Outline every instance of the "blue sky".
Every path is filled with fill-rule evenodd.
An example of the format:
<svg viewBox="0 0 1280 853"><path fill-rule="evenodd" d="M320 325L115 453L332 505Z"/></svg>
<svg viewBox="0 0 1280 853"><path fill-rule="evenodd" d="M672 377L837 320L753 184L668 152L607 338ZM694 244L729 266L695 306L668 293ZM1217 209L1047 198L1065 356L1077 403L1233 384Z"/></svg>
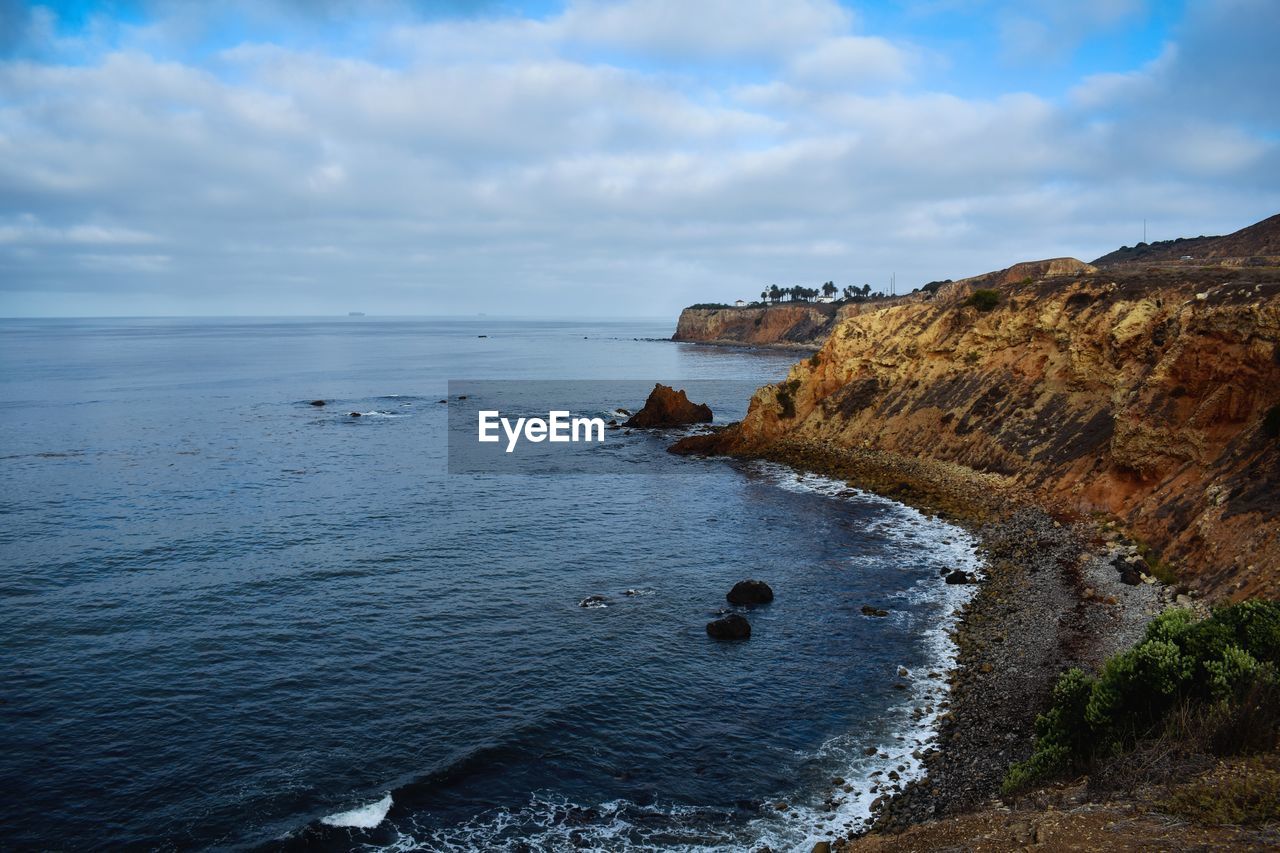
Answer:
<svg viewBox="0 0 1280 853"><path fill-rule="evenodd" d="M418 313L673 315L685 303L751 296L770 284L906 283L964 276L1038 257L1073 255L1087 259L1140 238L1144 218L1152 239L1230 231L1280 210L1280 120L1272 92L1280 90L1280 5L1272 0L913 0L859 3L830 0L573 0L567 3L239 0L210 4L163 0L28 3L0 0L0 315Z"/></svg>

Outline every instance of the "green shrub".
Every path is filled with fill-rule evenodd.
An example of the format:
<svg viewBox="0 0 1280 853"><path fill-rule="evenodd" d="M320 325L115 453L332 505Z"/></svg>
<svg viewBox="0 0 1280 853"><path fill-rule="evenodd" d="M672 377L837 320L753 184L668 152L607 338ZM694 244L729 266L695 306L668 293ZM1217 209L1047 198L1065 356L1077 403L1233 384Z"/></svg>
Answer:
<svg viewBox="0 0 1280 853"><path fill-rule="evenodd" d="M1130 749L1138 740L1156 733L1174 707L1193 706L1219 718L1219 727L1238 724L1243 717L1266 730L1247 732L1253 744L1273 743L1280 730L1280 714L1258 715L1253 706L1261 707L1277 694L1277 669L1280 665L1280 602L1253 600L1216 610L1211 616L1197 623L1188 611L1173 609L1160 614L1148 625L1143 640L1130 650L1109 659L1096 679L1075 668L1062 675L1055 688L1050 709L1036 720L1036 749L1030 758L1011 767L1003 787L1010 793L1036 780L1064 772L1085 770L1098 761Z"/></svg>
<svg viewBox="0 0 1280 853"><path fill-rule="evenodd" d="M1204 824L1246 826L1280 821L1280 773L1273 767L1255 758L1232 770L1226 779L1206 779L1178 788L1164 805L1169 812L1185 819Z"/></svg>
<svg viewBox="0 0 1280 853"><path fill-rule="evenodd" d="M988 312L997 307L1000 302L1000 295L998 291L990 289L977 289L965 301L963 305L967 307L972 306L983 312Z"/></svg>
<svg viewBox="0 0 1280 853"><path fill-rule="evenodd" d="M1263 421L1263 430L1265 435L1270 438L1276 438L1280 437L1280 404L1272 407L1265 413Z"/></svg>
<svg viewBox="0 0 1280 853"><path fill-rule="evenodd" d="M780 408L780 417L784 419L790 419L795 417L794 395L800 384L798 380L791 380L777 385L776 397Z"/></svg>

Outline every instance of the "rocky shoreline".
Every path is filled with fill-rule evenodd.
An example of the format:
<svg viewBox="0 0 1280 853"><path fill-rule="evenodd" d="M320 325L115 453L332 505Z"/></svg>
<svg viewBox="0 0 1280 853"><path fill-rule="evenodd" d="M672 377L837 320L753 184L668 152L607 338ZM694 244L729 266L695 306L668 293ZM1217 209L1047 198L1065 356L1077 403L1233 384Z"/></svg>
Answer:
<svg viewBox="0 0 1280 853"><path fill-rule="evenodd" d="M917 823L999 804L1000 787L1010 763L1028 758L1033 747L1035 718L1046 706L1059 673L1073 665L1093 669L1139 637L1150 618L1174 600L1175 591L1141 574L1137 585L1122 579L1123 559L1136 549L1102 521L1051 516L1005 478L939 462L840 447L830 443L783 440L750 455L841 480L938 515L971 531L980 539L986 573L980 589L961 614L954 636L958 652L957 665L949 675L950 692L936 740L924 754L925 776L880 800L867 838L902 831ZM833 850L856 842L833 838ZM699 452L686 444L681 452Z"/></svg>

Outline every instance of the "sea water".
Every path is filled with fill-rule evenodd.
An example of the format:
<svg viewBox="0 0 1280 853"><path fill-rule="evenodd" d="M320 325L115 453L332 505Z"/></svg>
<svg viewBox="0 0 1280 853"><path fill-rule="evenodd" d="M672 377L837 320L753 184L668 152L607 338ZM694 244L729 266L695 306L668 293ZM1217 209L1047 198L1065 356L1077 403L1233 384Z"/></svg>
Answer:
<svg viewBox="0 0 1280 853"><path fill-rule="evenodd" d="M446 473L448 380L651 379L779 381L799 354L667 343L670 322L357 319L0 320L0 635L5 677L0 689L4 846L325 849L800 849L862 825L890 770L911 778L940 709L951 648L945 632L967 590L940 582L942 569L978 567L968 535L899 504L774 465L672 457L661 434L613 431L608 439L650 476L596 474L540 478ZM777 599L748 613L754 633L747 643L714 643L704 633L734 582L766 579ZM715 402L717 423L742 417L746 394ZM598 410L636 409L644 400L600 399ZM889 611L886 617L863 616L863 604Z"/></svg>

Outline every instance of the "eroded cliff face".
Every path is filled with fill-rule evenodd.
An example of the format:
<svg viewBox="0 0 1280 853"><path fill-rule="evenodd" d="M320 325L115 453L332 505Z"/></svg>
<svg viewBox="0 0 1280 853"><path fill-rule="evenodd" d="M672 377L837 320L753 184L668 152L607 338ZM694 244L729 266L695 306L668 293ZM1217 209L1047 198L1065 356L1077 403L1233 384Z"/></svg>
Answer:
<svg viewBox="0 0 1280 853"><path fill-rule="evenodd" d="M843 318L818 353L794 366L787 382L759 389L743 422L711 440L714 450L751 453L781 442L808 441L964 465L1062 512L1112 516L1169 560L1186 581L1219 598L1237 598L1252 594L1280 595L1280 468L1280 354L1280 270L1105 271L1055 262L1049 273L1029 280L1001 272L945 286L932 301L910 301ZM1001 302L987 313L963 304L975 288L996 287Z"/></svg>
<svg viewBox="0 0 1280 853"><path fill-rule="evenodd" d="M727 308L687 308L681 311L673 341L770 346L814 347L821 344L835 325L839 311L836 305L800 303L761 307Z"/></svg>

